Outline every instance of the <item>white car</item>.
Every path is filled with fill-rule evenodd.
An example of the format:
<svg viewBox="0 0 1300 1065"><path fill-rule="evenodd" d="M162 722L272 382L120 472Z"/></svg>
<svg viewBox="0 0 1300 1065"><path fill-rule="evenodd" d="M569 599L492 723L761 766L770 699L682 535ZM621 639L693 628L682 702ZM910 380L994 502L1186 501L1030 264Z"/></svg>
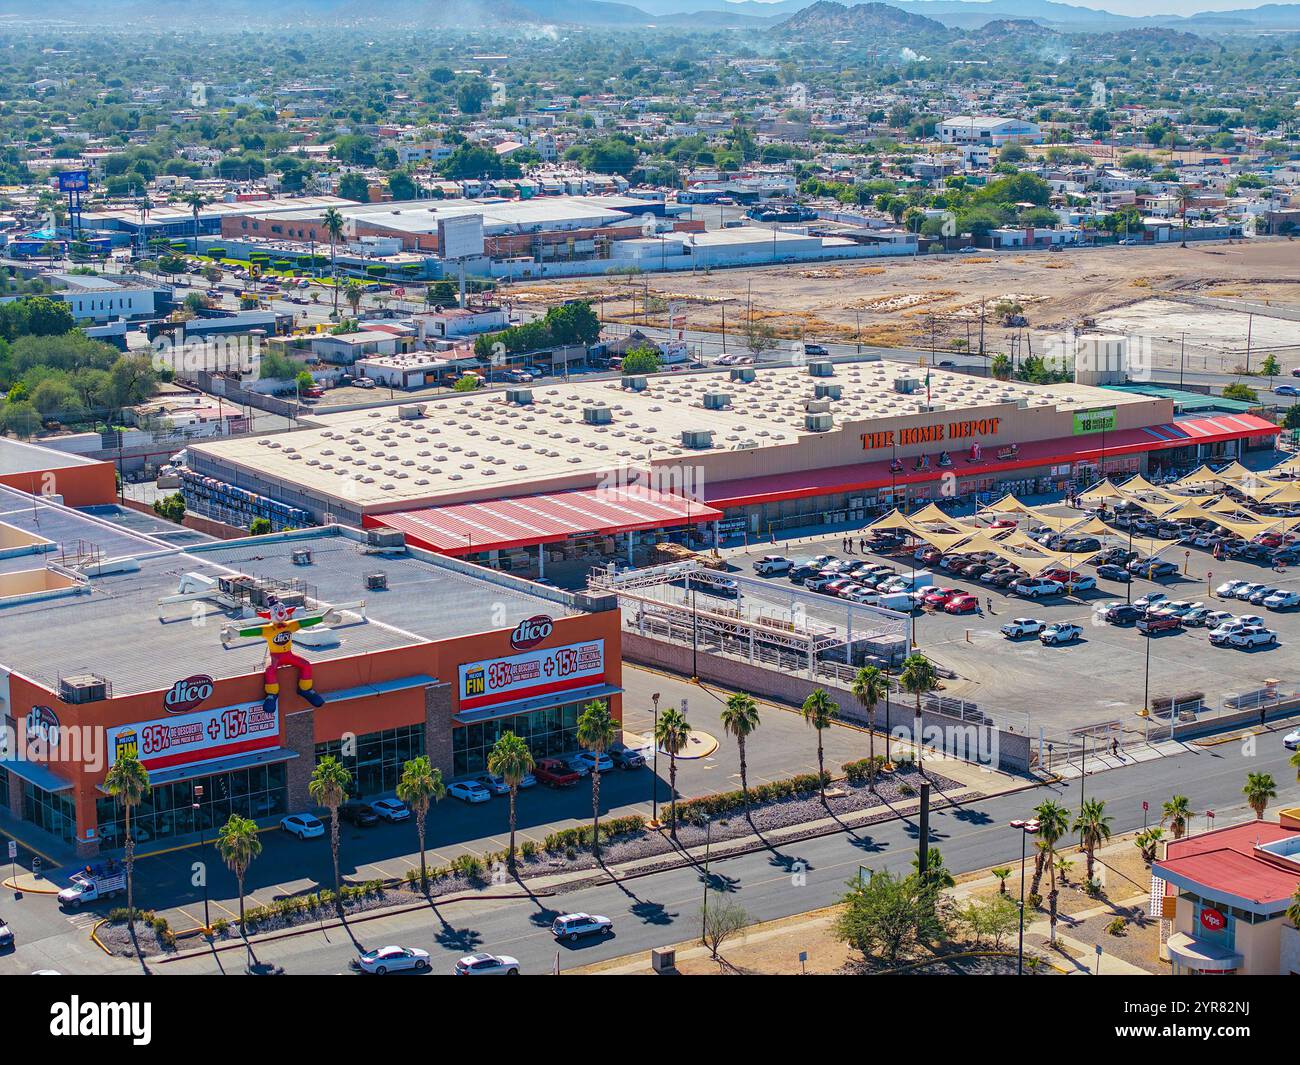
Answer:
<svg viewBox="0 0 1300 1065"><path fill-rule="evenodd" d="M1221 584L1215 589L1215 595L1221 598L1235 598L1238 590L1247 586L1249 582L1242 580L1231 580Z"/></svg>
<svg viewBox="0 0 1300 1065"><path fill-rule="evenodd" d="M1266 608L1275 610L1288 609L1300 605L1300 591L1287 591L1279 590L1263 600L1263 604Z"/></svg>
<svg viewBox="0 0 1300 1065"><path fill-rule="evenodd" d="M1264 589L1266 585L1259 583L1246 583L1234 592L1233 597L1239 600L1248 601L1255 593Z"/></svg>
<svg viewBox="0 0 1300 1065"><path fill-rule="evenodd" d="M301 840L311 838L322 837L325 833L325 826L322 821L310 814L294 814L282 818L280 822L281 829Z"/></svg>
<svg viewBox="0 0 1300 1065"><path fill-rule="evenodd" d="M1266 621L1262 616L1254 615L1241 615L1236 620L1241 624L1247 626L1257 626L1262 627L1266 626Z"/></svg>
<svg viewBox="0 0 1300 1065"><path fill-rule="evenodd" d="M430 953L418 948L408 948L395 945L390 945L360 954L357 960L357 966L363 972L380 975L403 970L427 971L430 967Z"/></svg>
<svg viewBox="0 0 1300 1065"><path fill-rule="evenodd" d="M1286 749L1294 751L1300 748L1300 729L1296 729L1284 736L1283 740L1283 744Z"/></svg>
<svg viewBox="0 0 1300 1065"><path fill-rule="evenodd" d="M481 784L495 795L509 795L510 787L503 777L490 773L484 773L474 777L475 781ZM533 774L525 774L518 786L521 790L535 785L537 781Z"/></svg>
<svg viewBox="0 0 1300 1065"><path fill-rule="evenodd" d="M1243 627L1229 634L1227 642L1231 646L1243 649L1277 644L1277 633L1264 627L1251 625Z"/></svg>
<svg viewBox="0 0 1300 1065"><path fill-rule="evenodd" d="M574 943L581 937L595 935L607 935L613 933L613 923L608 917L578 912L557 917L552 924L552 933L557 940L563 939Z"/></svg>
<svg viewBox="0 0 1300 1065"><path fill-rule="evenodd" d="M498 956L486 953L477 953L458 959L453 970L454 975L519 975L519 963L516 958L509 956Z"/></svg>
<svg viewBox="0 0 1300 1065"><path fill-rule="evenodd" d="M1147 610L1169 601L1166 593L1158 592L1153 592L1139 598L1133 602L1134 606L1141 610Z"/></svg>
<svg viewBox="0 0 1300 1065"><path fill-rule="evenodd" d="M1084 630L1077 624L1066 622L1050 624L1039 633L1039 640L1044 645L1056 645L1070 642L1081 638Z"/></svg>
<svg viewBox="0 0 1300 1065"><path fill-rule="evenodd" d="M1204 627L1211 630L1228 623L1235 621L1235 617L1229 611L1210 611L1206 613L1200 624Z"/></svg>
<svg viewBox="0 0 1300 1065"><path fill-rule="evenodd" d="M477 780L453 782L447 789L448 795L468 803L478 803L490 801L492 793Z"/></svg>
<svg viewBox="0 0 1300 1065"><path fill-rule="evenodd" d="M1209 641L1216 646L1228 644L1232 636L1245 629L1239 620L1234 619L1225 622L1213 628L1209 633Z"/></svg>
<svg viewBox="0 0 1300 1065"><path fill-rule="evenodd" d="M601 774L614 770L614 763L608 754L601 752L599 756L589 751L581 751L568 760L569 768L583 775L589 775L595 766Z"/></svg>
<svg viewBox="0 0 1300 1065"><path fill-rule="evenodd" d="M1058 595L1064 588L1059 582L1045 578L1029 578L1011 584L1011 590L1017 594L1027 598L1037 598L1041 596Z"/></svg>
<svg viewBox="0 0 1300 1065"><path fill-rule="evenodd" d="M1065 586L1067 591L1074 593L1085 591L1095 590L1097 586L1095 577L1089 575L1081 575L1076 578L1066 582Z"/></svg>
<svg viewBox="0 0 1300 1065"><path fill-rule="evenodd" d="M410 809L401 800L384 798L370 803L372 809L380 819L393 823L403 822L409 819L411 815Z"/></svg>
<svg viewBox="0 0 1300 1065"><path fill-rule="evenodd" d="M1029 635L1037 635L1043 631L1046 626L1044 621L1033 618L1024 617L1014 619L1001 627L1000 632L1010 640Z"/></svg>
<svg viewBox="0 0 1300 1065"><path fill-rule="evenodd" d="M844 593L839 597L847 601L871 605L879 601L880 593L871 587L859 586Z"/></svg>
<svg viewBox="0 0 1300 1065"><path fill-rule="evenodd" d="M779 574L786 573L795 565L792 560L783 556L775 555L767 555L753 563L753 570L760 575Z"/></svg>

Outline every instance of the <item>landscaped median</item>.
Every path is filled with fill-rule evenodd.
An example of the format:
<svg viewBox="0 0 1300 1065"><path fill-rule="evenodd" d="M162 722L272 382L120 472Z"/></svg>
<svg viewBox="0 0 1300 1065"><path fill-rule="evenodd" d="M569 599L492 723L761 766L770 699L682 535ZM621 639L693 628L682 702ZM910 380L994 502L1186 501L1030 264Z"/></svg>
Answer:
<svg viewBox="0 0 1300 1065"><path fill-rule="evenodd" d="M683 851L709 842L713 847L775 831L787 836L801 825L874 811L880 821L894 816L897 805L915 798L922 778L913 761L901 760L887 773L882 758L845 764L843 780L809 774L754 785L747 793L738 790L660 805L661 826L653 829L640 814L601 819L599 863L591 851L592 826L582 825L549 833L541 843L524 840L512 876L506 851L460 856L448 865L427 868L429 898L438 899L480 892L488 888L507 889L519 880L548 878L560 892L589 882L584 872L632 866L634 876L693 859ZM283 931L335 917L339 911L332 888L323 888L245 909L245 920L249 936ZM339 902L346 917L406 905L422 898L420 870L413 866L403 877L342 886ZM137 940L146 956L173 953L202 936L202 928L173 929L162 915L136 910ZM129 957L133 952L125 907L111 911L97 935L106 950ZM217 943L240 940L237 921L214 921L213 936ZM925 778L937 792L964 790L961 784L928 771ZM819 795L825 783L825 806Z"/></svg>

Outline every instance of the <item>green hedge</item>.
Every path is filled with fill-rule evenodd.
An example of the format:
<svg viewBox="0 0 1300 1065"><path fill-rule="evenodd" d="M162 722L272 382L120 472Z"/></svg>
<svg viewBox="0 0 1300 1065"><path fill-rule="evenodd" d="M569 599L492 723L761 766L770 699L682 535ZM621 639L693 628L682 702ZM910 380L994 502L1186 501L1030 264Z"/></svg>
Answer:
<svg viewBox="0 0 1300 1065"><path fill-rule="evenodd" d="M547 835L544 839L543 848L548 851L560 852L570 849L591 848L591 825L584 825L561 830ZM624 817L610 818L600 823L600 839L606 843L616 837L638 833L645 828L645 819L638 814Z"/></svg>
<svg viewBox="0 0 1300 1065"><path fill-rule="evenodd" d="M823 773L819 779L818 774L806 774L758 785L749 789L749 802L755 805L808 795L819 791L823 784L829 784L832 780L830 773ZM680 824L698 821L705 817L711 818L744 809L746 804L745 794L740 789L676 803L676 821Z"/></svg>
<svg viewBox="0 0 1300 1065"><path fill-rule="evenodd" d="M859 785L865 783L871 783L879 775L886 763L886 759L882 756L878 755L873 758L867 758L843 764L841 768L848 782L853 785Z"/></svg>

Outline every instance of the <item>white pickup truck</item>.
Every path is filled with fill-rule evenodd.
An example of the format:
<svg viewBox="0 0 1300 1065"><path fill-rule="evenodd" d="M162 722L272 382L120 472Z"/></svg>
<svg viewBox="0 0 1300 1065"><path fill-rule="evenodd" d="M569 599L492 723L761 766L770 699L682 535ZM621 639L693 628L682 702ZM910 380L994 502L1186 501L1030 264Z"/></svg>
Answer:
<svg viewBox="0 0 1300 1065"><path fill-rule="evenodd" d="M119 866L111 870L96 870L89 872L77 872L71 878L71 885L58 893L58 903L74 908L102 899L115 897L124 893L126 888L125 870Z"/></svg>

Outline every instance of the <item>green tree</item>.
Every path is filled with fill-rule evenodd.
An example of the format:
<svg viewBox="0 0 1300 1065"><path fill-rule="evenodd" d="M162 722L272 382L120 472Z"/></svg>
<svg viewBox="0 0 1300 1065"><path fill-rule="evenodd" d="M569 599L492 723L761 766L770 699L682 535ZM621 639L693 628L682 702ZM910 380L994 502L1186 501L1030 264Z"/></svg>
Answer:
<svg viewBox="0 0 1300 1065"><path fill-rule="evenodd" d="M153 500L152 508L158 515L177 524L182 523L186 513L186 508L184 497L179 493L174 493L165 497Z"/></svg>
<svg viewBox="0 0 1300 1065"><path fill-rule="evenodd" d="M740 776L747 807L749 802L747 782L746 740L759 727L760 721L757 703L748 693L738 692L729 696L721 712L720 719L725 732L735 738L738 746Z"/></svg>
<svg viewBox="0 0 1300 1065"><path fill-rule="evenodd" d="M338 808L346 800L352 780L351 772L333 755L325 755L318 760L308 784L308 792L315 803L328 809L330 820L330 833L336 907L341 911L339 860L339 827Z"/></svg>
<svg viewBox="0 0 1300 1065"><path fill-rule="evenodd" d="M1085 852L1086 878L1090 883L1094 881L1095 851L1099 844L1110 838L1112 817L1105 815L1105 801L1096 799L1087 799L1082 803L1081 808L1073 823L1072 831L1079 833L1081 844Z"/></svg>
<svg viewBox="0 0 1300 1065"><path fill-rule="evenodd" d="M923 747L920 732L922 719L921 706L921 695L934 690L938 685L938 678L936 670L928 658L920 654L911 654L905 659L899 678L900 687L915 697L915 727L917 734L914 739L918 768L923 766Z"/></svg>
<svg viewBox="0 0 1300 1065"><path fill-rule="evenodd" d="M1259 373L1264 376L1270 379L1271 386L1271 379L1276 376L1281 372L1280 364L1276 356L1271 353L1265 357L1260 366Z"/></svg>
<svg viewBox="0 0 1300 1065"><path fill-rule="evenodd" d="M339 292L336 256L336 246L342 236L345 226L344 218L336 208L330 207L324 213L322 217L322 225L329 238L330 247L331 277L333 281L333 313L337 317Z"/></svg>
<svg viewBox="0 0 1300 1065"><path fill-rule="evenodd" d="M262 517L258 517L253 519L249 526L249 534L252 536L261 536L269 534L273 531L273 527L269 519Z"/></svg>
<svg viewBox="0 0 1300 1065"><path fill-rule="evenodd" d="M877 666L860 667L855 675L852 687L852 693L862 707L867 711L869 734L869 756L874 768L874 736L876 721L876 710L879 703L888 693L888 680L884 672ZM870 780L874 788L874 769Z"/></svg>
<svg viewBox="0 0 1300 1065"><path fill-rule="evenodd" d="M453 386L453 390L457 392L466 392L473 391L478 388L481 380L477 374L467 373L457 379Z"/></svg>
<svg viewBox="0 0 1300 1065"><path fill-rule="evenodd" d="M876 958L889 967L915 948L918 943L941 932L932 889L916 875L899 876L880 869L863 881L849 881L849 892L842 898L842 908L833 926L836 936L866 956Z"/></svg>
<svg viewBox="0 0 1300 1065"><path fill-rule="evenodd" d="M340 179L338 189L339 196L357 202L366 203L370 201L369 183L363 175L357 172L350 172L343 175Z"/></svg>
<svg viewBox="0 0 1300 1065"><path fill-rule="evenodd" d="M838 713L838 708L826 691L817 687L804 701L801 711L804 722L815 729L817 741L817 754L820 798L822 803L826 804L825 791L826 777L824 765L823 731L831 727L832 722Z"/></svg>
<svg viewBox="0 0 1300 1065"><path fill-rule="evenodd" d="M262 853L262 845L255 822L238 814L232 814L218 832L215 843L217 851L228 868L236 878L239 898L239 919L240 933L245 942L249 964L252 959L251 947L245 926L245 878L251 863Z"/></svg>
<svg viewBox="0 0 1300 1065"><path fill-rule="evenodd" d="M124 862L126 878L128 927L131 938L135 943L134 906L134 841L131 829L132 812L150 791L149 773L135 755L127 753L119 755L105 777L104 785L107 792L124 810Z"/></svg>
<svg viewBox="0 0 1300 1065"><path fill-rule="evenodd" d="M621 372L626 375L640 375L656 373L661 369L661 358L659 352L649 345L640 345L626 352L621 363Z"/></svg>
<svg viewBox="0 0 1300 1065"><path fill-rule="evenodd" d="M520 783L534 768L534 759L527 743L511 731L506 731L498 739L489 753L487 764L489 772L501 777L509 788L509 818L510 832L508 854L508 863L511 869L515 868L516 856L517 796Z"/></svg>
<svg viewBox="0 0 1300 1065"><path fill-rule="evenodd" d="M421 891L428 894L428 881L426 855L426 819L431 805L443 799L447 793L440 768L433 767L427 756L421 755L404 763L402 773L396 789L396 797L410 808L415 818L420 856ZM513 823L512 819L512 846L511 851L513 857Z"/></svg>
<svg viewBox="0 0 1300 1065"><path fill-rule="evenodd" d="M599 827L600 757L617 739L617 728L605 703L601 701L593 701L585 706L577 721L576 737L578 745L594 754L591 776L592 786L593 824L592 847L593 855L599 858Z"/></svg>
<svg viewBox="0 0 1300 1065"><path fill-rule="evenodd" d="M670 834L674 841L677 837L676 796L676 758L688 745L691 727L679 709L670 707L660 714L654 735L657 748L668 754L670 759Z"/></svg>
<svg viewBox="0 0 1300 1065"><path fill-rule="evenodd" d="M1068 830L1070 819L1068 809L1052 800L1046 800L1034 808L1033 813L1040 826L1038 843L1041 844L1049 835L1058 841ZM1040 894L1041 879L1045 871L1045 864L1048 852L1046 847L1038 846L1036 855L1034 872L1031 882L1031 894Z"/></svg>
<svg viewBox="0 0 1300 1065"><path fill-rule="evenodd" d="M1161 824L1168 824L1176 840L1181 839L1188 829L1194 814L1188 798L1182 795L1176 795L1162 805L1162 811Z"/></svg>
<svg viewBox="0 0 1300 1065"><path fill-rule="evenodd" d="M1249 772L1243 792L1257 819L1263 819L1265 810L1270 800L1277 797L1276 783L1273 777L1265 772Z"/></svg>

